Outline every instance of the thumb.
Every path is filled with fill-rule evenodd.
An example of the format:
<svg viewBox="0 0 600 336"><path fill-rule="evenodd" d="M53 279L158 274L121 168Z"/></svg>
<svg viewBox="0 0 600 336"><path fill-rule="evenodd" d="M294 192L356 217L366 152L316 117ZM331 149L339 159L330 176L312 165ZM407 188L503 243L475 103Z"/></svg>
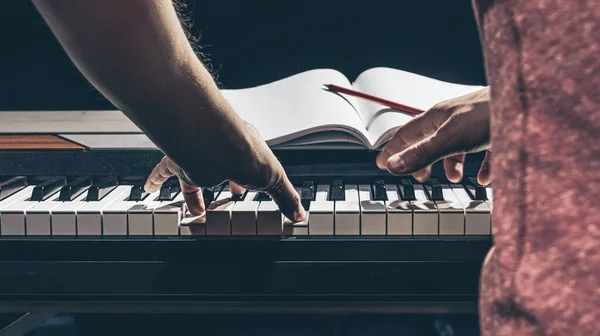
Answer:
<svg viewBox="0 0 600 336"><path fill-rule="evenodd" d="M282 213L289 219L296 222L302 221L306 219L306 214L304 209L301 204L300 197L291 183L285 174L279 180L264 192L270 195L273 200L279 207Z"/></svg>

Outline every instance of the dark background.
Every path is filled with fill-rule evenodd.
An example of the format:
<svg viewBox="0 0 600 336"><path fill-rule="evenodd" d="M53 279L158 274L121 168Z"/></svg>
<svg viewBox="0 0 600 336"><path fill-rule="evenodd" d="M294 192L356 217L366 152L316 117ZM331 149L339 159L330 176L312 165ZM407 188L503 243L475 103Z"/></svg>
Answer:
<svg viewBox="0 0 600 336"><path fill-rule="evenodd" d="M344 73L352 80L361 72L374 66L386 66L410 71L445 80L468 84L485 85L485 78L478 34L470 0L438 0L426 1L387 0L259 1L239 0L217 1L188 0L194 23L193 34L202 36L201 43L218 80L224 88L238 88L254 86L283 78L302 71L317 68L334 68ZM107 109L113 108L82 76L71 63L29 0L2 0L0 7L0 110L30 110ZM122 0L125 7L128 0Z"/></svg>

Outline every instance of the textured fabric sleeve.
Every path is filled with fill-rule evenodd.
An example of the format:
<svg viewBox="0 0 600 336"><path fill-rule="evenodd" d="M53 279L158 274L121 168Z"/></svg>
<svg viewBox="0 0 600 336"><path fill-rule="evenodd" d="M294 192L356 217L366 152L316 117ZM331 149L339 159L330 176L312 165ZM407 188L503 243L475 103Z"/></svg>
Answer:
<svg viewBox="0 0 600 336"><path fill-rule="evenodd" d="M600 316L600 0L532 0L526 1L504 0L474 0L479 25L492 101L491 139L494 152L492 167L494 194L493 224L494 246L483 267L480 292L480 316L483 335L596 335Z"/></svg>

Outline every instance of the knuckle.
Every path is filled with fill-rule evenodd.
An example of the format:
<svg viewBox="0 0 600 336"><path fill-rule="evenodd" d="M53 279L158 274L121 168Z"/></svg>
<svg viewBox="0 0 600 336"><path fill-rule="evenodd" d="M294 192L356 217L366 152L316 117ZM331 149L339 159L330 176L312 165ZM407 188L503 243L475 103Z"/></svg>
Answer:
<svg viewBox="0 0 600 336"><path fill-rule="evenodd" d="M426 137L427 135L427 133L424 126L426 125L420 125L423 127L418 127L414 129L414 133L411 136L415 139L421 139ZM408 139L403 141L406 143L410 143Z"/></svg>
<svg viewBox="0 0 600 336"><path fill-rule="evenodd" d="M432 119L433 127L438 128L443 124L450 118L453 116L453 109L448 106L446 102L442 102L437 104L427 112L433 115Z"/></svg>
<svg viewBox="0 0 600 336"><path fill-rule="evenodd" d="M156 175L157 180L167 180L169 177L164 171L160 170L159 170Z"/></svg>
<svg viewBox="0 0 600 336"><path fill-rule="evenodd" d="M460 114L454 114L449 117L445 122L445 123L444 127L448 129L450 131L457 131L461 129L463 125Z"/></svg>
<svg viewBox="0 0 600 336"><path fill-rule="evenodd" d="M157 165L158 166L164 169L168 167L170 160L167 156L164 156L161 160Z"/></svg>

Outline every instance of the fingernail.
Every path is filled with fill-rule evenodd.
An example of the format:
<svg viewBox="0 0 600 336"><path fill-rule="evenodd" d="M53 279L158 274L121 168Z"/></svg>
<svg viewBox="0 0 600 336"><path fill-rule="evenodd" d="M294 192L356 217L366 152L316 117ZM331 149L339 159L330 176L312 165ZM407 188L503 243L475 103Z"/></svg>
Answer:
<svg viewBox="0 0 600 336"><path fill-rule="evenodd" d="M456 162L454 166L454 168L457 172L462 173L464 166L462 162Z"/></svg>
<svg viewBox="0 0 600 336"><path fill-rule="evenodd" d="M381 169L385 169L386 162L383 159L381 155L378 155L376 159L376 165Z"/></svg>
<svg viewBox="0 0 600 336"><path fill-rule="evenodd" d="M391 168L396 172L400 172L404 171L405 167L405 163L402 157L398 155L397 155L390 157L387 162L387 166Z"/></svg>

